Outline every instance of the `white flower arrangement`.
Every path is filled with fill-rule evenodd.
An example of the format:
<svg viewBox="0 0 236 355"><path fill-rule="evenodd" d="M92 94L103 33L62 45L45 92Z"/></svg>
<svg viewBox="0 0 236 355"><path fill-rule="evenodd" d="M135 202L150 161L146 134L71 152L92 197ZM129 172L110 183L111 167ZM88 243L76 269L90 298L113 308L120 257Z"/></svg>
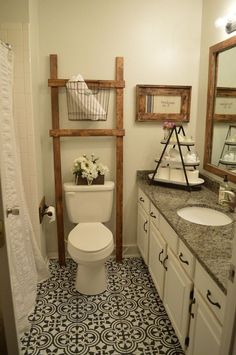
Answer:
<svg viewBox="0 0 236 355"><path fill-rule="evenodd" d="M87 179L88 184L91 184L93 180L97 178L100 175L105 175L109 170L106 166L102 164L97 162L99 158L95 158L95 157L92 153L91 158L88 158L85 153L84 155L74 160L73 167L73 173L75 177L80 176Z"/></svg>

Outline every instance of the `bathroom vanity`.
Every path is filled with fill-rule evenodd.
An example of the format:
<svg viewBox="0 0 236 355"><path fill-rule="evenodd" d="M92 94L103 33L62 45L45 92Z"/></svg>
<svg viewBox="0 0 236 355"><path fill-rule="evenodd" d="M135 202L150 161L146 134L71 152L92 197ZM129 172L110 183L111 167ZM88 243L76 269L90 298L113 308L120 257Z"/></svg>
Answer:
<svg viewBox="0 0 236 355"><path fill-rule="evenodd" d="M200 355L218 354L221 340L222 328L225 311L227 284L232 247L233 231L233 223L223 226L214 227L190 223L177 215L177 211L186 206L205 206L222 211L233 219L232 214L228 213L226 209L217 204L217 194L204 187L199 191L191 192L154 185L150 185L146 174L138 172L138 213L137 244L143 258L148 267L155 286L164 304L170 319L182 346L188 355Z"/></svg>

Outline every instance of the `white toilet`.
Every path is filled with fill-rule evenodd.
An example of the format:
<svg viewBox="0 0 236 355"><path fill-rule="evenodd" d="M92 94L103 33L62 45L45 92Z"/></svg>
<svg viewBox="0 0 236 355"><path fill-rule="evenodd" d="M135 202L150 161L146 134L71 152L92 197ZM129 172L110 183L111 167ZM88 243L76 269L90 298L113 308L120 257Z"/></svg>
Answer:
<svg viewBox="0 0 236 355"><path fill-rule="evenodd" d="M110 181L106 181L104 185L76 185L74 182L64 183L65 198L68 214L70 221L77 224L69 234L68 239L68 252L72 258L78 265L75 288L81 293L88 295L95 295L104 292L107 284L106 275L105 262L111 254L114 248L113 236L110 230L101 223L106 222L110 219L113 203L114 182Z"/></svg>

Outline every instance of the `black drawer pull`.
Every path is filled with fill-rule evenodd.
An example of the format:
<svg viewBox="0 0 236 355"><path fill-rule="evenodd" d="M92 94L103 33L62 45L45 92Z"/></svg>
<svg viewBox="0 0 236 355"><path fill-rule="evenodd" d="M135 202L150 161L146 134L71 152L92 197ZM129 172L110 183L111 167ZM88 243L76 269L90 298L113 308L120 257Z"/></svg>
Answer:
<svg viewBox="0 0 236 355"><path fill-rule="evenodd" d="M162 263L164 268L165 268L166 272L167 270L166 262L168 258L168 254L164 259Z"/></svg>
<svg viewBox="0 0 236 355"><path fill-rule="evenodd" d="M190 304L189 309L189 311L191 318L194 318L195 315L192 311L192 307L196 302L195 297Z"/></svg>
<svg viewBox="0 0 236 355"><path fill-rule="evenodd" d="M161 260L161 256L164 252L164 249L162 249L159 254L158 258L160 263L163 263L163 260Z"/></svg>
<svg viewBox="0 0 236 355"><path fill-rule="evenodd" d="M207 290L207 295L206 296L209 302L213 305L219 308L220 309L221 309L221 305L217 302L212 301L210 298L211 294L210 290Z"/></svg>
<svg viewBox="0 0 236 355"><path fill-rule="evenodd" d="M147 229L145 229L145 225L146 226L148 222L147 219L144 223L143 228L146 233L147 233Z"/></svg>
<svg viewBox="0 0 236 355"><path fill-rule="evenodd" d="M151 212L150 215L151 217L156 219L156 215L153 214L155 213Z"/></svg>
<svg viewBox="0 0 236 355"><path fill-rule="evenodd" d="M138 199L142 202L144 202L144 201L143 197L141 197Z"/></svg>
<svg viewBox="0 0 236 355"><path fill-rule="evenodd" d="M182 257L183 257L182 251L179 255L179 258L181 262L186 264L189 265L189 263L186 259L185 261Z"/></svg>

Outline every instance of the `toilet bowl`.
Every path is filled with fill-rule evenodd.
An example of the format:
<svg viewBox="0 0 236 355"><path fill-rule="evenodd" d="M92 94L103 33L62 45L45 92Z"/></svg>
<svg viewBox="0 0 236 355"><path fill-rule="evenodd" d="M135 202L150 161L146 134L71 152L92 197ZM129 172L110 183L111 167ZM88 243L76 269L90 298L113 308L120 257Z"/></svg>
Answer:
<svg viewBox="0 0 236 355"><path fill-rule="evenodd" d="M105 262L110 256L114 248L113 236L110 230L101 223L80 223L69 233L68 240L68 252L74 261L78 263L78 267L75 286L77 291L83 294L90 295L95 295L104 292L107 288Z"/></svg>
<svg viewBox="0 0 236 355"><path fill-rule="evenodd" d="M68 244L67 249L69 254L78 265L75 286L76 290L82 294L91 295L99 294L105 291L107 286L107 279L105 263L110 256L114 248L113 233L101 222L106 222L110 219L113 202L113 198L114 182L108 181L103 185L79 186L72 183L64 183L65 198L69 219L74 223L78 223L68 235Z"/></svg>

